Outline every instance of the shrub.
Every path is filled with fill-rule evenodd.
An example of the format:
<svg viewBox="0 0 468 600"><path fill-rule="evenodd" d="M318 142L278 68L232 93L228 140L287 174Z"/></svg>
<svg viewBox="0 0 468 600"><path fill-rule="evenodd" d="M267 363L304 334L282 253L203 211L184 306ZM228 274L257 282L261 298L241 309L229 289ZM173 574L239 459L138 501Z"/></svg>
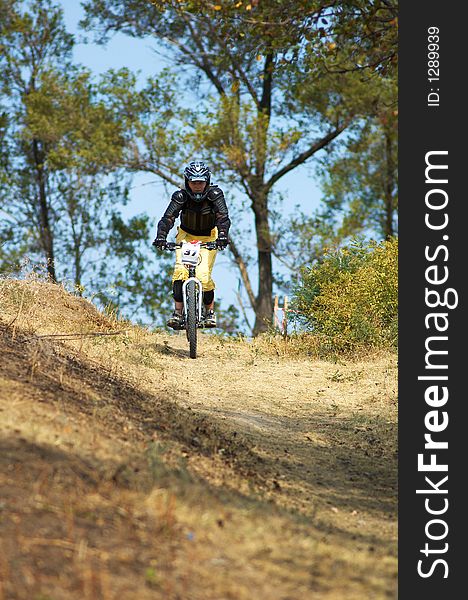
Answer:
<svg viewBox="0 0 468 600"><path fill-rule="evenodd" d="M351 351L361 347L395 348L397 344L398 312L398 242L396 237L380 243L372 242L366 243L355 241L350 246L328 252L320 263L302 269L299 283L294 292L294 307L298 312L308 331L321 338L322 344L332 351Z"/></svg>

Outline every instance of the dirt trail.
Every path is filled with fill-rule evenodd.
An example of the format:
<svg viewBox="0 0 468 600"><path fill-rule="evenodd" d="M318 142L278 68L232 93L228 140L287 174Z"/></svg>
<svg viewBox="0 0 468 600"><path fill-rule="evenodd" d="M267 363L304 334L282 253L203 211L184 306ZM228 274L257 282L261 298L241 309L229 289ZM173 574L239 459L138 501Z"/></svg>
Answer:
<svg viewBox="0 0 468 600"><path fill-rule="evenodd" d="M254 447L259 458L258 472L272 482L273 489L279 492L281 502L309 514L316 511L318 506L333 512L337 510L348 514L347 523L357 531L362 530L362 515L366 512L366 524L376 528L376 540L384 528L391 539L395 524L390 522L396 507L395 415L396 405L396 361L394 356L385 356L373 361L333 363L307 359L297 360L271 357L260 354L255 347L249 349L202 336L198 360L192 362L187 359L186 341L183 334L168 336L163 342L167 347L163 382L159 377L152 381L161 389L177 394L177 401L213 418L228 430L241 432Z"/></svg>
<svg viewBox="0 0 468 600"><path fill-rule="evenodd" d="M396 445L397 368L395 355L374 356L364 360L330 362L292 357L276 343L276 354L265 344L226 340L218 336L200 335L199 358L190 360L184 334L153 333L104 318L88 303L44 284L18 285L0 295L0 493L0 539L6 541L0 563L0 599L87 600L179 599L184 600L303 600L382 600L396 597L397 476ZM126 335L58 338L40 338L46 334L120 331L125 327Z"/></svg>

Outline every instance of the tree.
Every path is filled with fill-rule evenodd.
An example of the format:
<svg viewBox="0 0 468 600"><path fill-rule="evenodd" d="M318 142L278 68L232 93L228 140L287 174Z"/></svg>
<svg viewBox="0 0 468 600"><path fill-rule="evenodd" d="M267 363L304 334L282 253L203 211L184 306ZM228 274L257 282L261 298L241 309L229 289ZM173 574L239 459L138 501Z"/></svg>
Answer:
<svg viewBox="0 0 468 600"><path fill-rule="evenodd" d="M283 285L284 291L295 285L300 270L303 265L310 265L320 260L327 249L338 245L340 240L339 234L336 230L334 222L326 215L322 215L319 208L313 213L305 213L298 205L292 216L278 221L274 231L274 240L273 251L276 258L287 270L288 276L284 278Z"/></svg>
<svg viewBox="0 0 468 600"><path fill-rule="evenodd" d="M397 111L390 108L361 123L340 148L333 152L321 163L321 173L323 180L324 206L321 212L321 217L335 223L337 227L337 234L340 239L347 238L363 232L370 231L380 239L389 239L397 234L398 189L397 182L397 151L398 147L397 134Z"/></svg>
<svg viewBox="0 0 468 600"><path fill-rule="evenodd" d="M20 151L23 160L6 165L10 170L7 175L10 182L15 179L15 186L21 201L27 204L26 213L38 230L38 241L45 255L48 273L52 280L56 281L55 264L55 254L50 204L48 200L46 154L45 143L35 135L25 140L22 135L25 126L26 106L30 95L36 93L41 86L41 76L61 61L69 61L72 45L72 37L66 33L61 20L61 13L47 0L37 0L31 4L30 11L22 13L15 2L4 0L2 4L4 18L0 26L0 38L1 42L0 65L2 69L1 88L13 115L9 120L9 129L12 134L6 144L9 154L18 155L13 146Z"/></svg>
<svg viewBox="0 0 468 600"><path fill-rule="evenodd" d="M96 84L88 71L73 64L71 58L73 39L64 28L61 10L50 0L35 0L29 3L0 0L4 18L0 26L0 64L2 68L0 102L3 110L0 114L0 200L2 244L0 248L1 271L14 271L26 254L36 261L45 259L48 276L53 281L71 283L80 294L85 289L105 304L118 300L122 309L155 318L158 308L167 302L159 292L166 263L162 261L161 277L150 274L144 267L150 262L146 252L151 225L147 216L137 216L126 222L121 215L121 209L128 201L129 174L122 169L124 150L132 133L132 124L137 117L139 96L135 90L135 77L125 71L106 74ZM125 89L127 93L131 89L135 99L131 107L123 107L126 96L119 96L118 89Z"/></svg>
<svg viewBox="0 0 468 600"><path fill-rule="evenodd" d="M324 12L325 24L332 33L333 41L336 49L330 69L336 72L360 71L367 76L395 78L398 64L398 2L394 0L345 0L341 2L332 2ZM344 45L349 49L346 53L339 52L339 48Z"/></svg>
<svg viewBox="0 0 468 600"><path fill-rule="evenodd" d="M99 261L91 279L90 288L96 291L96 297L103 306L110 306L126 317L142 323L149 317L154 325L163 325L163 316L172 304L170 277L173 266L171 257L148 257L147 246L152 224L147 215L137 215L125 221L119 213L115 211L110 214L109 230L112 234L107 236L103 259Z"/></svg>
<svg viewBox="0 0 468 600"><path fill-rule="evenodd" d="M1 90L4 104L10 109L3 142L8 159L2 161L2 179L4 183L2 205L3 210L18 229L28 232L30 250L43 254L50 279L57 282L56 249L59 228L63 228L63 217L71 216L70 208L82 192L77 185L86 187L85 180L92 176L96 185L96 174L103 171L121 150L124 141L117 121L95 97L96 91L90 80L89 73L74 66L71 61L73 39L65 30L62 19L62 11L49 0L36 0L23 10L24 3L8 3L0 32L0 38L3 50L0 61L3 70ZM76 247L75 258L76 273L81 270L77 260L81 250Z"/></svg>
<svg viewBox="0 0 468 600"><path fill-rule="evenodd" d="M258 282L256 293L246 264L245 251L235 239L230 247L256 315L255 334L265 330L271 320L273 279L270 197L279 180L325 148L345 130L356 113L355 100L358 92L348 93L354 74L328 75L324 69L308 69L306 88L313 93L303 94L301 70L313 57L316 65L321 64L330 51L329 42L323 39L319 19L327 6L327 2L309 2L307 13L301 17L304 2L253 3L245 6L194 2L126 0L90 0L84 4L88 15L84 24L87 28L97 27L104 42L109 32L120 31L136 37L152 35L170 52L179 74L186 75L183 87L196 95L198 108L185 121L186 128L175 127L183 148L173 141L175 152L167 153L167 143L137 149L135 165L155 164L154 172L169 182L176 183L177 159L195 152L208 156L219 172L245 195L247 208L251 211L256 239ZM291 25L285 30L284 19ZM309 46L316 49L312 52L306 51Z"/></svg>

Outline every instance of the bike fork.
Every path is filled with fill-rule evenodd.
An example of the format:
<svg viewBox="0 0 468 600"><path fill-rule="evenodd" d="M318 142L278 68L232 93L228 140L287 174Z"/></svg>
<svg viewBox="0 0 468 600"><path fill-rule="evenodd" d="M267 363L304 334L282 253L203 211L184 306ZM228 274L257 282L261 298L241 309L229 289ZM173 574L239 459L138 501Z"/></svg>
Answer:
<svg viewBox="0 0 468 600"><path fill-rule="evenodd" d="M187 285L190 281L194 281L197 286L199 290L198 313L198 321L200 324L202 317L202 301L201 301L203 294L203 287L201 282L195 277L190 277L183 282L182 289L183 300L184 310L184 316L187 321L187 310L186 293L186 289Z"/></svg>

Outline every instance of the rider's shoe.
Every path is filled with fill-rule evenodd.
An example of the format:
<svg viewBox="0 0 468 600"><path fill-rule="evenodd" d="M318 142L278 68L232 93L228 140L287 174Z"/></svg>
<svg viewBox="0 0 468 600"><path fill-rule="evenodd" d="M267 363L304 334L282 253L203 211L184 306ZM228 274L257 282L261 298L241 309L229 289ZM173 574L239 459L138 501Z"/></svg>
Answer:
<svg viewBox="0 0 468 600"><path fill-rule="evenodd" d="M172 328L175 330L179 330L184 329L185 325L184 319L184 315L178 311L174 310L173 314L167 322L167 326Z"/></svg>
<svg viewBox="0 0 468 600"><path fill-rule="evenodd" d="M214 311L215 310L209 310L205 312L204 320L203 323L204 323L204 327L209 328L216 328L217 326L216 319L216 315Z"/></svg>

